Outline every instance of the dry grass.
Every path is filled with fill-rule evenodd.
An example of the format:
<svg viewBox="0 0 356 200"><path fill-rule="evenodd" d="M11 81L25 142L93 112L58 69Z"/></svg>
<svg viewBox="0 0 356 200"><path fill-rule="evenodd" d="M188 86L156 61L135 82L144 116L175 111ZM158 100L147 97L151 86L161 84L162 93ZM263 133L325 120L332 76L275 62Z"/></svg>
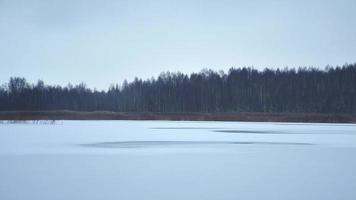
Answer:
<svg viewBox="0 0 356 200"><path fill-rule="evenodd" d="M111 112L103 111L87 112L69 111L63 110L65 111L6 111L0 112L0 120L176 120L180 121L184 120L195 121L237 121L260 122L308 122L331 123L356 123L356 116L350 115L341 115L319 114L286 113L150 113L146 112L142 113L135 113Z"/></svg>

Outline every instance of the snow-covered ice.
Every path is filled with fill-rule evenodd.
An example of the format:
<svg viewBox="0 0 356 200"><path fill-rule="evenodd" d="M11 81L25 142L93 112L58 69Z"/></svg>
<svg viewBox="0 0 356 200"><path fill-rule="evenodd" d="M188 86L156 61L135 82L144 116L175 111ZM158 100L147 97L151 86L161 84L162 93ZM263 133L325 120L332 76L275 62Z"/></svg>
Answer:
<svg viewBox="0 0 356 200"><path fill-rule="evenodd" d="M59 121L54 124L48 123L0 123L0 200L33 200L50 199L59 200L84 199L88 200L115 199L153 200L166 199L217 199L221 200L250 199L327 199L356 199L356 125L348 124L272 123L209 122L136 121Z"/></svg>

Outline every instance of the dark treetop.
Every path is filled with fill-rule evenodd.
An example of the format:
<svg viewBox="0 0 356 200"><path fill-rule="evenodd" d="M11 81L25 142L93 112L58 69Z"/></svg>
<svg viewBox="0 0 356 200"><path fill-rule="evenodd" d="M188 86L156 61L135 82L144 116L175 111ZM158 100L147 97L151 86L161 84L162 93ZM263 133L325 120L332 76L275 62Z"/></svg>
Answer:
<svg viewBox="0 0 356 200"><path fill-rule="evenodd" d="M41 80L36 84L30 84L23 78L11 78L9 82L0 87L0 110L6 111L19 110L60 110L93 111L99 110L133 112L288 112L311 113L331 113L356 114L356 64L347 64L341 67L327 67L323 70L312 68L307 68L275 70L267 69L260 71L250 68L231 68L228 73L206 70L189 75L169 72L163 73L156 79L145 80L137 79L130 83L125 82L121 85L113 85L106 91L100 91L89 89L83 83L75 86L69 85L65 87L45 85Z"/></svg>

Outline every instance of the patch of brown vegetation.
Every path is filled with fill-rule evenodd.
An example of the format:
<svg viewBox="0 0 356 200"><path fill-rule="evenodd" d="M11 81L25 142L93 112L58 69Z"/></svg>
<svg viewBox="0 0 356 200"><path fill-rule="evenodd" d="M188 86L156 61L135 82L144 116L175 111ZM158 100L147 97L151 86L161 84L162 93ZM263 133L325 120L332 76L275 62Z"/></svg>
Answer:
<svg viewBox="0 0 356 200"><path fill-rule="evenodd" d="M233 121L256 122L304 122L327 123L356 123L356 116L350 115L315 114L289 113L148 113L150 112L139 113L129 112L131 113L99 111L91 112L62 111L5 111L0 113L0 120L161 120L194 121Z"/></svg>

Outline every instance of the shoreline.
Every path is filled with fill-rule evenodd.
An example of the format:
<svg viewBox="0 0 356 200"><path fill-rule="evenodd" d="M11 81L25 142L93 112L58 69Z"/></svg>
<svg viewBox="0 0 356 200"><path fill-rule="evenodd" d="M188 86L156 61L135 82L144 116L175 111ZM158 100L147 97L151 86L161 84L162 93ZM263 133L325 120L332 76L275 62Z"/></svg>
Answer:
<svg viewBox="0 0 356 200"><path fill-rule="evenodd" d="M157 120L180 121L230 121L253 122L290 122L313 123L356 123L356 116L352 115L338 114L293 113L255 113L250 112L232 113L166 113L144 112L120 112L98 111L85 112L79 111L74 111L62 110L60 111L0 111L0 120L17 120L21 121L28 120Z"/></svg>

